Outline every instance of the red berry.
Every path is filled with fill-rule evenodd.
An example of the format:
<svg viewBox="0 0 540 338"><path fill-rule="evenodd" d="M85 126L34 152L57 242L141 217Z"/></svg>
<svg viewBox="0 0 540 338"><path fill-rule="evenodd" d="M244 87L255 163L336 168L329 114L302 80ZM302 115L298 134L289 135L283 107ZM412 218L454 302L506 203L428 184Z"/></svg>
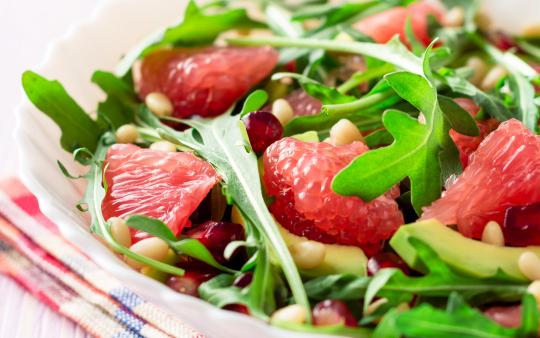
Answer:
<svg viewBox="0 0 540 338"><path fill-rule="evenodd" d="M241 263L237 261L243 258L240 248L228 261L223 255L224 251L229 242L242 240L245 238L244 229L241 225L235 223L223 222L208 221L186 232L186 236L199 240L212 254L219 263L227 265Z"/></svg>
<svg viewBox="0 0 540 338"><path fill-rule="evenodd" d="M275 199L269 208L279 223L294 234L325 243L334 243L359 246L365 249L374 246L379 248L380 242L390 237L403 222L403 217L394 198L399 195L399 188L394 188L386 194L368 203L357 197L348 197L339 195L332 190L331 183L334 176L357 156L368 150L367 146L359 142L344 146L334 146L327 143L304 142L291 138L284 138L272 144L264 154L264 183L268 194Z"/></svg>
<svg viewBox="0 0 540 338"><path fill-rule="evenodd" d="M213 277L213 274L202 273L190 271L186 271L183 276L171 276L168 280L166 284L171 288L178 292L193 296L198 298L198 287L204 282L208 280Z"/></svg>
<svg viewBox="0 0 540 338"><path fill-rule="evenodd" d="M205 48L185 48L163 49L152 52L143 59L139 67L134 67L133 71L135 86L139 95L143 100L150 92L160 92L166 95L171 101L174 107L173 115L181 118L194 115L209 116L215 116L224 112L243 96L254 86L268 76L277 63L278 53L270 48L209 47Z"/></svg>
<svg viewBox="0 0 540 338"><path fill-rule="evenodd" d="M513 246L523 246L536 245L540 244L540 203L530 204L532 205L510 207L506 211L503 229L506 243Z"/></svg>
<svg viewBox="0 0 540 338"><path fill-rule="evenodd" d="M249 310L246 305L240 304L229 304L224 307L225 310L227 310L240 313L247 315L250 315Z"/></svg>
<svg viewBox="0 0 540 338"><path fill-rule="evenodd" d="M397 268L401 270L404 274L408 275L410 271L408 267L404 261L400 257L394 253L388 252L381 252L369 258L367 265L368 273L371 276L375 275L379 270L386 268Z"/></svg>
<svg viewBox="0 0 540 338"><path fill-rule="evenodd" d="M246 272L235 279L233 283L234 286L241 288L247 287L250 283L251 284L253 277L253 273L249 272Z"/></svg>
<svg viewBox="0 0 540 338"><path fill-rule="evenodd" d="M351 311L345 303L341 301L337 300L325 300L315 305L312 312L313 318L313 324L316 326L321 326L344 325L350 327L357 327L357 321Z"/></svg>
<svg viewBox="0 0 540 338"><path fill-rule="evenodd" d="M277 118L271 113L264 111L258 111L249 114L243 119L249 138L252 147L255 152L260 154L265 151L267 147L282 137L283 133L283 127Z"/></svg>

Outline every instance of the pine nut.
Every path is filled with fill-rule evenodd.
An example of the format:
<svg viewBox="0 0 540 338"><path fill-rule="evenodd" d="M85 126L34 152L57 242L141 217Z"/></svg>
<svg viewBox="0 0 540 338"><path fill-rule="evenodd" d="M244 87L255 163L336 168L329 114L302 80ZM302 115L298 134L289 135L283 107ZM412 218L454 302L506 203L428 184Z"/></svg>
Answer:
<svg viewBox="0 0 540 338"><path fill-rule="evenodd" d="M540 260L537 255L530 251L526 251L519 256L518 262L518 266L522 274L526 276L528 279L533 281L540 280Z"/></svg>
<svg viewBox="0 0 540 338"><path fill-rule="evenodd" d="M116 131L115 135L117 143L125 143L123 144L133 143L137 140L138 136L138 132L137 128L133 125L129 124L125 124L125 125L120 126Z"/></svg>
<svg viewBox="0 0 540 338"><path fill-rule="evenodd" d="M535 280L529 285L527 289L528 293L532 294L535 298L538 305L540 305L540 282L539 280Z"/></svg>
<svg viewBox="0 0 540 338"><path fill-rule="evenodd" d="M388 299L386 298L379 298L371 303L367 308L364 314L366 316L373 314L379 307L388 302Z"/></svg>
<svg viewBox="0 0 540 338"><path fill-rule="evenodd" d="M234 223L244 225L245 223L245 222L241 213L239 209L234 205L231 210L231 221Z"/></svg>
<svg viewBox="0 0 540 338"><path fill-rule="evenodd" d="M350 35L345 32L340 32L335 38L335 40L345 42L353 42L355 41Z"/></svg>
<svg viewBox="0 0 540 338"><path fill-rule="evenodd" d="M314 241L303 241L295 244L291 245L289 249L294 260L297 266L301 269L312 269L317 267L323 262L325 257L326 251L324 244Z"/></svg>
<svg viewBox="0 0 540 338"><path fill-rule="evenodd" d="M160 117L170 116L172 113L174 108L171 102L167 96L162 93L158 92L152 92L145 97L145 102L150 111L156 115Z"/></svg>
<svg viewBox="0 0 540 338"><path fill-rule="evenodd" d="M481 59L479 57L473 56L468 59L465 65L473 71L472 75L469 79L470 82L475 85L480 85L481 83L488 71L488 68L485 62Z"/></svg>
<svg viewBox="0 0 540 338"><path fill-rule="evenodd" d="M307 310L303 306L296 304L292 304L294 305L289 305L278 310L273 313L271 317L271 322L274 323L284 322L295 323L299 324L304 323L307 317Z"/></svg>
<svg viewBox="0 0 540 338"><path fill-rule="evenodd" d="M490 89L496 88L495 87L500 79L507 75L507 70L498 64L497 66L493 67L486 75L482 81L481 84L481 88L485 91L492 90Z"/></svg>
<svg viewBox="0 0 540 338"><path fill-rule="evenodd" d="M459 27L463 25L465 17L465 12L463 8L459 6L455 6L447 12L444 18L443 22L445 26L452 27Z"/></svg>
<svg viewBox="0 0 540 338"><path fill-rule="evenodd" d="M172 143L168 141L158 141L151 144L150 149L163 152L176 152L176 146Z"/></svg>
<svg viewBox="0 0 540 338"><path fill-rule="evenodd" d="M330 130L330 137L333 144L337 146L350 144L355 141L364 141L363 137L361 133L355 125L350 121L346 119L342 119L335 123Z"/></svg>
<svg viewBox="0 0 540 338"><path fill-rule="evenodd" d="M481 240L486 243L498 246L504 246L505 242L504 235L500 226L497 222L493 221L489 221L485 226L482 235Z"/></svg>
<svg viewBox="0 0 540 338"><path fill-rule="evenodd" d="M131 236L129 228L125 222L121 218L115 217L111 217L108 221L110 224L110 228L112 237L121 245L128 248L131 246Z"/></svg>
<svg viewBox="0 0 540 338"><path fill-rule="evenodd" d="M540 37L540 24L536 23L538 24L529 25L524 28L521 35L524 37L529 38L536 38Z"/></svg>
<svg viewBox="0 0 540 338"><path fill-rule="evenodd" d="M283 99L278 99L273 102L272 107L272 113L280 122L283 126L284 126L293 119L294 115L293 109L290 105L287 100Z"/></svg>
<svg viewBox="0 0 540 338"><path fill-rule="evenodd" d="M158 261L162 261L167 258L168 250L168 245L164 241L160 239L155 237L150 237L142 240L132 245L130 248L131 251L138 254ZM144 264L134 260L126 258L126 263L132 267L136 269L143 268Z"/></svg>

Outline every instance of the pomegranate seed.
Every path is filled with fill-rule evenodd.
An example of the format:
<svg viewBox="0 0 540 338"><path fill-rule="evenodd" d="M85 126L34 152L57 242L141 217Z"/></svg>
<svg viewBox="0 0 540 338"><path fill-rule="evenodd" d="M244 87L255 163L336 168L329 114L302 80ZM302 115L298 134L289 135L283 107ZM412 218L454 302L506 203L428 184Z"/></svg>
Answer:
<svg viewBox="0 0 540 338"><path fill-rule="evenodd" d="M186 271L183 276L172 276L167 280L166 284L171 288L178 292L192 296L198 297L198 287L204 282L210 279L213 275L211 274L201 273L190 271Z"/></svg>
<svg viewBox="0 0 540 338"><path fill-rule="evenodd" d="M248 272L241 275L234 280L233 285L240 288L243 288L249 285L252 281L253 277L253 273L249 272Z"/></svg>
<svg viewBox="0 0 540 338"><path fill-rule="evenodd" d="M367 265L368 273L371 276L376 274L380 270L386 268L397 268L401 270L404 274L409 275L410 271L407 265L399 256L394 253L388 252L381 252L369 258Z"/></svg>
<svg viewBox="0 0 540 338"><path fill-rule="evenodd" d="M514 39L514 38L502 32L494 32L496 33L491 33L488 37L492 44L493 44L499 49L503 51L507 51L510 49L515 48L519 48Z"/></svg>
<svg viewBox="0 0 540 338"><path fill-rule="evenodd" d="M353 327L357 327L357 321L351 311L345 303L341 301L335 300L325 300L315 305L313 309L313 324L316 326L323 326L344 324L346 326Z"/></svg>
<svg viewBox="0 0 540 338"><path fill-rule="evenodd" d="M242 264L245 257L245 253L242 249L238 249L230 260L226 260L223 254L226 246L233 241L243 240L245 238L244 229L241 225L235 223L223 222L208 221L186 232L187 236L198 240L208 249L219 263L227 265L234 265L235 267L239 264Z"/></svg>
<svg viewBox="0 0 540 338"><path fill-rule="evenodd" d="M271 113L264 111L259 111L248 114L243 120L246 127L251 145L254 151L259 154L265 151L267 147L282 137L283 133L283 127L277 118Z"/></svg>
<svg viewBox="0 0 540 338"><path fill-rule="evenodd" d="M240 304L229 304L224 307L224 309L231 311L240 313L244 314L249 315L249 310L246 305Z"/></svg>
<svg viewBox="0 0 540 338"><path fill-rule="evenodd" d="M503 226L503 232L505 237L505 241L512 246L517 246L540 245L540 203L536 203L531 205L521 206L517 206L511 207L506 210Z"/></svg>
<svg viewBox="0 0 540 338"><path fill-rule="evenodd" d="M515 328L521 326L521 306L517 305L518 306L495 306L489 308L484 312L486 316L505 327L511 328Z"/></svg>

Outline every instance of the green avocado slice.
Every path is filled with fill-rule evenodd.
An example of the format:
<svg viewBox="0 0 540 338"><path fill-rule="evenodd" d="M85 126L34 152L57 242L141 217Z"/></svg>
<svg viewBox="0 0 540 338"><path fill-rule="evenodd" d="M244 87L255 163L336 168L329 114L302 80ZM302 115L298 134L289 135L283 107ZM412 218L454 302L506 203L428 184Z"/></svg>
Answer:
<svg viewBox="0 0 540 338"><path fill-rule="evenodd" d="M444 262L457 271L467 275L482 278L488 278L503 274L509 279L524 281L529 280L519 271L518 260L521 254L527 251L533 252L540 258L540 246L532 246L520 248L514 247L501 247L468 238L437 221L433 219L402 226L394 235L390 241L391 246L408 265L415 269L422 271L423 267L414 248L409 242L409 238L417 238L430 246Z"/></svg>

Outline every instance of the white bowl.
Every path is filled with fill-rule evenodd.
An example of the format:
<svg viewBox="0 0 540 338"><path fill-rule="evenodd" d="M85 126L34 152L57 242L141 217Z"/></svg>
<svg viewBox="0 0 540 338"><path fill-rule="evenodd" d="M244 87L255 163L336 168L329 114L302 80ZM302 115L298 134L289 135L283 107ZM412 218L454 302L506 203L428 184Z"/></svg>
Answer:
<svg viewBox="0 0 540 338"><path fill-rule="evenodd" d="M58 159L74 173L83 173L84 167L75 165L69 154L61 149L59 142L60 131L53 122L31 105L28 101L24 100L17 109L18 122L15 134L21 157L21 178L28 188L37 196L43 213L55 222L64 236L90 256L102 267L144 298L167 309L210 337L266 338L277 337L308 337L312 336L273 328L263 322L247 316L219 309L199 299L180 294L159 283L136 272L128 267L88 232L88 215L79 212L75 207L81 197L85 187L84 180L70 180L63 176L56 163ZM82 23L63 38L51 46L43 63L34 70L50 79L59 79L74 98L89 112L94 110L98 101L103 99L103 94L89 81L95 69L113 70L123 54L148 35L178 20L187 1L182 0L117 0L105 2L88 21Z"/></svg>
<svg viewBox="0 0 540 338"><path fill-rule="evenodd" d="M57 224L63 235L90 256L106 270L144 298L166 308L210 337L264 338L277 337L312 337L312 334L294 333L274 328L250 317L219 309L201 300L180 294L159 283L136 272L129 268L88 232L88 216L79 212L75 207L83 193L85 182L66 179L57 167L56 160L62 161L72 173L82 173L84 168L74 164L69 154L61 149L59 142L59 131L52 121L33 107L28 101L24 100L17 109L18 125L16 131L16 138L21 157L21 178L39 200L42 211ZM121 56L146 36L177 21L186 4L186 0L117 0L105 2L92 18L81 24L64 38L51 46L43 63L35 70L47 77L61 80L71 95L88 111L93 111L103 95L89 80L95 69L114 70ZM525 8L532 6L536 0L519 0ZM491 1L511 5L509 0Z"/></svg>

